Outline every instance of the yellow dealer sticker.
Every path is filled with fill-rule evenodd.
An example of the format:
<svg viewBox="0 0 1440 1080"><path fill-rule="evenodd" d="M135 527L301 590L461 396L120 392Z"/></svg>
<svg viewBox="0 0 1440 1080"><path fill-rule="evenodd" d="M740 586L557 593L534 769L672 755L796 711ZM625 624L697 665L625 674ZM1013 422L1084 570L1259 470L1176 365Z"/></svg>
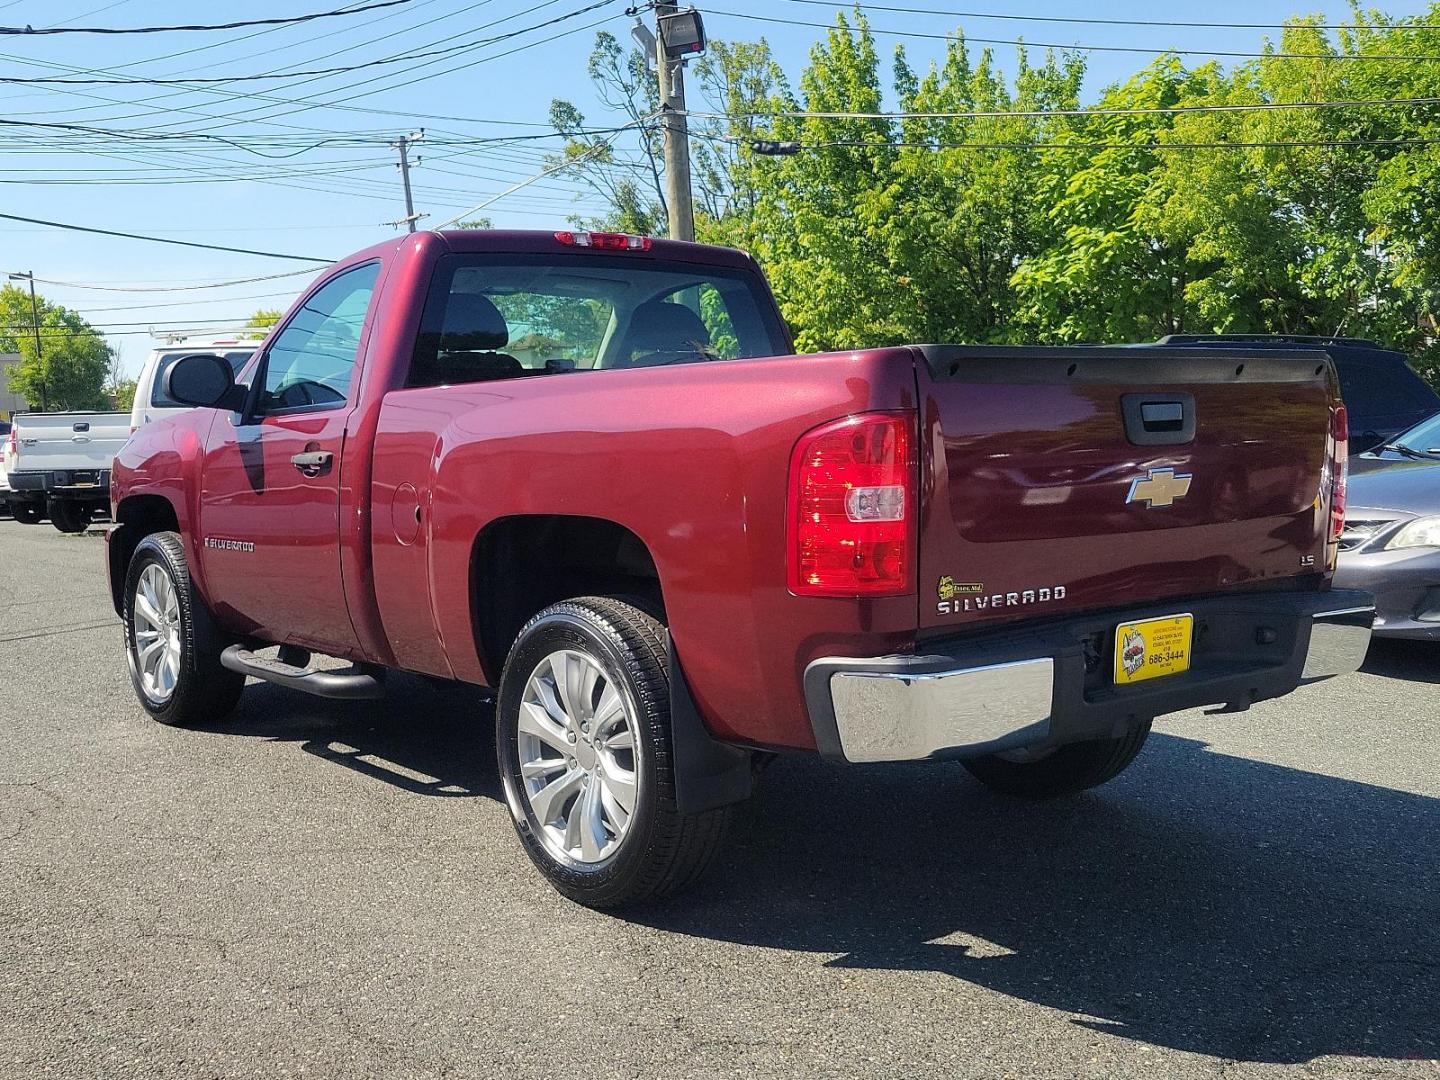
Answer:
<svg viewBox="0 0 1440 1080"><path fill-rule="evenodd" d="M1166 617L1122 624L1117 627L1115 639L1114 682L1120 686L1189 671L1194 617L1190 613Z"/></svg>

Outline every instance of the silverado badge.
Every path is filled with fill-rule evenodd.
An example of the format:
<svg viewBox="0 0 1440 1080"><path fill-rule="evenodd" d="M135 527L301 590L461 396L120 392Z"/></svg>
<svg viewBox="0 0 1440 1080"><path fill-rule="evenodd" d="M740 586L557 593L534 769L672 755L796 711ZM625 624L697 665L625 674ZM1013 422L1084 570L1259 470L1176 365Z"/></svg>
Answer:
<svg viewBox="0 0 1440 1080"><path fill-rule="evenodd" d="M1174 468L1151 468L1146 477L1138 477L1132 480L1126 499L1126 504L1142 502L1149 508L1168 507L1188 493L1192 482L1192 474L1177 474Z"/></svg>

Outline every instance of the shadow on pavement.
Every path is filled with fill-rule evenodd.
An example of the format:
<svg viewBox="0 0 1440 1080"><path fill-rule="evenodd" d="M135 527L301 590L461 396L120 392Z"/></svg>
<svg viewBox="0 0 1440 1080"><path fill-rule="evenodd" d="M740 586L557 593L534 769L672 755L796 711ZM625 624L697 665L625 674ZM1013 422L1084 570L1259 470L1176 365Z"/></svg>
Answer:
<svg viewBox="0 0 1440 1080"><path fill-rule="evenodd" d="M693 895L641 918L649 925L689 935L818 954L831 967L939 972L1023 1000L1077 1014L1073 1022L1110 1034L1175 1049L1256 1062L1302 1062L1325 1054L1434 1059L1440 1048L1440 800L1208 752L1199 742L1156 734L1129 773L1097 792L1059 803L1031 804L993 796L952 766L841 769L806 760L781 760L763 777L758 796L741 814L728 856Z"/></svg>
<svg viewBox="0 0 1440 1080"><path fill-rule="evenodd" d="M1389 678L1419 682L1440 683L1440 641L1427 641L1403 639L1374 639L1362 670L1368 673Z"/></svg>
<svg viewBox="0 0 1440 1080"><path fill-rule="evenodd" d="M299 743L301 750L415 794L448 797L484 796L499 799L501 794L494 756L493 710L477 689L457 684L445 686L413 676L394 674L388 679L388 698L378 701L339 702L313 697L268 684L249 684L235 712L207 731Z"/></svg>
<svg viewBox="0 0 1440 1080"><path fill-rule="evenodd" d="M740 810L728 852L699 888L664 907L630 914L636 921L679 934L815 954L817 964L842 968L932 971L1074 1015L1073 1023L1139 1042L1244 1061L1297 1063L1330 1053L1388 1059L1440 1059L1440 799L1209 752L1200 742L1156 733L1131 770L1096 793L1045 805L1003 799L984 790L955 765L842 768L803 758L781 758L762 776L755 799ZM498 797L490 710L474 692L401 676L384 703L333 703L254 685L220 732L297 743L307 752L418 794ZM1385 645L1370 658L1386 672L1431 661Z"/></svg>

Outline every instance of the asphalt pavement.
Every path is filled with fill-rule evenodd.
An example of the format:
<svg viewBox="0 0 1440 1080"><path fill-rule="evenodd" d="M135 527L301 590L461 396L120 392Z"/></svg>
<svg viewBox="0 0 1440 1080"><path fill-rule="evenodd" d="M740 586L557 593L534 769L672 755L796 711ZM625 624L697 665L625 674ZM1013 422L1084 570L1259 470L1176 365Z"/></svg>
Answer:
<svg viewBox="0 0 1440 1080"><path fill-rule="evenodd" d="M702 888L663 907L618 917L590 912L554 895L524 858L499 798L489 711L472 692L399 677L387 703L337 704L252 684L235 715L209 730L172 730L150 721L134 702L104 581L102 541L0 520L0 1077L190 1078L747 1077L1440 1077L1440 645L1377 645L1364 671L1234 715L1167 718L1123 777L1088 795L1038 807L990 795L957 766L840 768L805 759L777 760L738 817L728 851Z"/></svg>

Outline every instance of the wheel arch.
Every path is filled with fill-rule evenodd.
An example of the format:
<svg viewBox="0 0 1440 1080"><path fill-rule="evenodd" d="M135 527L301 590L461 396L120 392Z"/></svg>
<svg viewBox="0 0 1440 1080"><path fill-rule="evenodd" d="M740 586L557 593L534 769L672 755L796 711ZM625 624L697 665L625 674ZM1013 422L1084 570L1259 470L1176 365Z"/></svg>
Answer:
<svg viewBox="0 0 1440 1080"><path fill-rule="evenodd" d="M520 630L532 616L559 600L585 595L624 596L664 623L664 594L657 564L648 546L638 534L618 522L598 517L554 514L529 514L503 517L487 524L474 539L471 555L470 605L475 646L488 683L497 687L505 659Z"/></svg>
<svg viewBox="0 0 1440 1080"><path fill-rule="evenodd" d="M123 614L124 600L124 584L127 571L136 548L146 536L159 532L171 531L179 532L179 520L173 504L163 496L152 494L140 494L127 497L118 504L115 510L116 527L108 537L108 567L112 603L117 614Z"/></svg>
<svg viewBox="0 0 1440 1080"><path fill-rule="evenodd" d="M626 526L605 518L568 515L519 515L493 521L476 537L471 558L471 606L476 649L488 684L498 688L505 660L519 632L531 617L557 601L583 596L620 597L666 625L665 592L655 558L641 537ZM692 696L669 632L665 633L671 691L670 711L677 805L684 813L696 813L747 799L753 790L753 754L744 748L716 741L710 734Z"/></svg>

